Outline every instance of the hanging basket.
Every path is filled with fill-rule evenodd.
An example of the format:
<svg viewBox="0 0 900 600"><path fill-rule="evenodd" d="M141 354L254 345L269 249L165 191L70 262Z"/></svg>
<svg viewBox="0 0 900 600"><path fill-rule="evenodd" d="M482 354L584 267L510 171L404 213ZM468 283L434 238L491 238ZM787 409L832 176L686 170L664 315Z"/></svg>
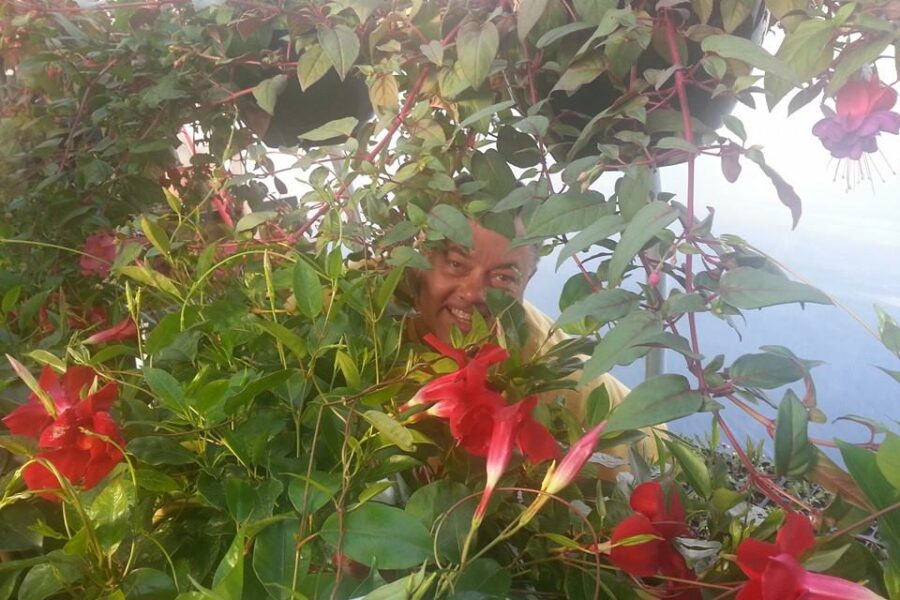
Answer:
<svg viewBox="0 0 900 600"><path fill-rule="evenodd" d="M570 93L553 89L559 80L559 76L545 76L537 80L539 91L548 101L544 110L554 124L547 136L550 142L550 153L558 160L570 160L597 153L597 145L610 141L615 131L606 130L603 122L591 122L595 117L615 104L626 99L628 81L616 82L608 71ZM733 110L738 98L728 93L714 95L713 91L688 84L686 94L692 117L713 130L722 126L723 118ZM639 75L649 69L666 70L672 66L665 43L665 29L659 25L659 30L654 32L654 43L641 53L636 62L636 70ZM756 0L753 10L730 34L761 43L768 26L768 15L762 0ZM699 43L683 37L682 51L686 48L686 56L682 56L682 63L688 66L697 64L704 56ZM721 30L723 21L719 10L720 4L716 3L707 25ZM700 24L697 16L684 9L675 12L685 17L681 29ZM574 143L590 125L597 133L573 152ZM670 76L658 91L663 95L674 87L674 77ZM673 93L666 108L680 111L681 106ZM681 162L677 159L666 163Z"/></svg>

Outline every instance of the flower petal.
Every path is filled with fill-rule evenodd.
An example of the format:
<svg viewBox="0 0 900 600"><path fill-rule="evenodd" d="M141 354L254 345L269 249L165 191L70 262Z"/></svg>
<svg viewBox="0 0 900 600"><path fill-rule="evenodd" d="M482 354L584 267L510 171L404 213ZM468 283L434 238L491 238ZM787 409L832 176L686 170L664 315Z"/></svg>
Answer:
<svg viewBox="0 0 900 600"><path fill-rule="evenodd" d="M27 402L9 413L2 421L12 434L38 438L43 430L53 422L53 418L49 415L42 404L35 399L30 398Z"/></svg>
<svg viewBox="0 0 900 600"><path fill-rule="evenodd" d="M660 565L659 553L663 542L660 538L639 544L623 546L613 546L610 551L610 558L613 564L629 574L641 577L654 575L659 571ZM626 518L617 525L612 534L610 541L614 544L641 535L651 535L662 537L647 517L642 514L635 514Z"/></svg>
<svg viewBox="0 0 900 600"><path fill-rule="evenodd" d="M813 527L806 516L793 512L787 512L784 523L777 533L775 543L780 553L786 553L796 558L800 558L804 553L815 545L815 540Z"/></svg>
<svg viewBox="0 0 900 600"><path fill-rule="evenodd" d="M558 458L561 454L559 445L544 425L535 420L528 414L520 424L516 436L516 444L529 461L533 464L537 464L541 462Z"/></svg>
<svg viewBox="0 0 900 600"><path fill-rule="evenodd" d="M736 562L743 572L751 579L760 579L767 565L769 558L778 554L779 550L777 546L754 538L746 538L738 546L736 554Z"/></svg>
<svg viewBox="0 0 900 600"><path fill-rule="evenodd" d="M801 596L803 588L803 582L806 571L792 556L783 553L769 559L761 580L762 588L762 593L764 600L792 600Z"/></svg>
<svg viewBox="0 0 900 600"><path fill-rule="evenodd" d="M426 342L436 350L442 354L454 360L460 368L465 367L468 361L464 350L455 348L443 342L430 332L422 338Z"/></svg>

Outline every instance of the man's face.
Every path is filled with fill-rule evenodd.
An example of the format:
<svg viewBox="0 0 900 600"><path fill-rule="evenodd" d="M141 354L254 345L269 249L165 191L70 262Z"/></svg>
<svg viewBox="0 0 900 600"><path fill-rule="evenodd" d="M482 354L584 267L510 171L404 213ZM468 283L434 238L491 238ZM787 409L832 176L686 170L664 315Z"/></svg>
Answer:
<svg viewBox="0 0 900 600"><path fill-rule="evenodd" d="M470 331L472 311L477 311L487 318L489 313L486 301L488 288L495 288L503 290L521 302L528 281L533 273L535 265L535 256L532 248L525 246L509 248L509 239L498 233L470 221L473 237L473 244L471 250L452 244L429 254L432 269L421 273L416 303L416 307L421 316L419 324L420 333L432 333L445 342L449 341L451 330L454 325L464 333Z"/></svg>

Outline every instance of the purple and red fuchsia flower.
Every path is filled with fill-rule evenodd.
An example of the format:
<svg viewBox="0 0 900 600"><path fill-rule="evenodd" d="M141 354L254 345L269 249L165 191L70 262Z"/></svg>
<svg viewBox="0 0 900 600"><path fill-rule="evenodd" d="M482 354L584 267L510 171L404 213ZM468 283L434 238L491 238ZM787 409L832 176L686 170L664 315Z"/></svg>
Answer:
<svg viewBox="0 0 900 600"><path fill-rule="evenodd" d="M108 411L117 398L117 383L109 382L95 391L90 391L96 384L97 374L92 368L79 366L69 367L61 377L48 366L45 366L37 383L51 399L55 414L51 414L33 392L24 404L1 420L11 433L36 439L40 450L34 458L46 460L72 484L88 489L97 485L123 458L120 448L125 444L116 423ZM43 491L61 489L57 476L41 462L34 461L23 469L23 477L28 489ZM41 494L48 499L57 499L53 494Z"/></svg>
<svg viewBox="0 0 900 600"><path fill-rule="evenodd" d="M896 102L897 94L895 90L883 84L876 78L867 79L857 78L849 81L837 92L835 100L836 110L835 114L821 120L814 125L812 131L835 158L857 160L861 159L864 153L872 153L878 151L876 137L882 132L894 134L900 133L900 114L890 110Z"/></svg>

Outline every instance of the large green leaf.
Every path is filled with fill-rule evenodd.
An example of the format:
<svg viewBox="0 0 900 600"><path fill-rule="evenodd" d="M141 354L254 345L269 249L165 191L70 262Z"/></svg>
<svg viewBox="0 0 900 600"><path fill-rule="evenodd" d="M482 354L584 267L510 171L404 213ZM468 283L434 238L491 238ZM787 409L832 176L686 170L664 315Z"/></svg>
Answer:
<svg viewBox="0 0 900 600"><path fill-rule="evenodd" d="M82 570L80 558L68 555L60 550L50 552L46 556L46 562L33 567L27 572L19 587L18 600L43 600L56 594L82 578Z"/></svg>
<svg viewBox="0 0 900 600"><path fill-rule="evenodd" d="M342 80L346 77L358 57L360 46L359 40L355 32L345 25L338 25L333 28L323 26L318 29L317 34L319 43Z"/></svg>
<svg viewBox="0 0 900 600"><path fill-rule="evenodd" d="M313 513L327 504L337 493L341 489L342 479L341 474L313 471L308 478L305 473L296 474L289 484L288 495L295 509L300 513L306 515Z"/></svg>
<svg viewBox="0 0 900 600"><path fill-rule="evenodd" d="M582 192L578 190L569 191L551 196L537 208L528 222L526 230L529 237L547 237L581 230L588 224L592 223L605 215L611 214L611 207L605 202L602 194L592 190Z"/></svg>
<svg viewBox="0 0 900 600"><path fill-rule="evenodd" d="M280 93L284 90L288 83L287 76L283 74L280 74L260 82L253 90L253 95L259 107L270 115L274 115L277 99Z"/></svg>
<svg viewBox="0 0 900 600"><path fill-rule="evenodd" d="M529 33L541 17L547 6L549 0L523 0L518 4L517 19L517 33L520 41L524 41L527 37Z"/></svg>
<svg viewBox="0 0 900 600"><path fill-rule="evenodd" d="M596 347L592 356L585 364L582 375L581 383L587 383L602 374L607 372L614 366L618 364L629 364L649 351L649 347L641 345L652 340L663 332L662 324L653 314L646 311L637 311L629 314L618 322L616 326L602 338L601 342Z"/></svg>
<svg viewBox="0 0 900 600"><path fill-rule="evenodd" d="M142 567L130 571L122 582L122 589L127 600L167 600L176 596L177 589L173 580L168 574L157 569Z"/></svg>
<svg viewBox="0 0 900 600"><path fill-rule="evenodd" d="M447 204L441 204L434 207L428 214L428 224L430 228L438 232L448 239L459 244L464 247L471 248L473 241L471 227L468 218L460 211L456 208Z"/></svg>
<svg viewBox="0 0 900 600"><path fill-rule="evenodd" d="M331 60L319 44L314 44L304 50L303 54L298 58L297 67L297 75L302 91L306 90L322 78L332 66Z"/></svg>
<svg viewBox="0 0 900 600"><path fill-rule="evenodd" d="M646 380L631 391L619 406L615 408L608 419L605 431L609 432L647 427L669 422L695 413L702 407L703 397L699 392L692 390L688 381L683 375L665 374Z"/></svg>
<svg viewBox="0 0 900 600"><path fill-rule="evenodd" d="M896 489L900 490L900 436L889 432L881 444L876 456L877 464L884 478L893 485Z"/></svg>
<svg viewBox="0 0 900 600"><path fill-rule="evenodd" d="M340 540L342 553L355 561L371 566L388 569L405 569L421 564L432 555L432 539L427 529L416 517L397 508L371 501L344 515L342 527L337 513L331 515L322 526L320 532L323 539L333 547L337 547Z"/></svg>
<svg viewBox="0 0 900 600"><path fill-rule="evenodd" d="M273 600L287 600L292 598L292 591L294 580L294 566L296 562L297 545L296 538L299 528L299 521L295 518L280 521L270 525L261 531L256 537L254 542L252 564L257 577Z"/></svg>
<svg viewBox="0 0 900 600"><path fill-rule="evenodd" d="M676 219L679 211L676 207L662 202L651 202L638 211L626 227L609 263L609 282L611 287L619 284L626 269L640 250L646 244Z"/></svg>
<svg viewBox="0 0 900 600"><path fill-rule="evenodd" d="M779 406L776 424L774 445L775 449L774 461L776 474L780 476L800 477L811 467L815 454L813 446L809 443L807 434L808 424L808 417L807 412L802 403L793 391L788 390Z"/></svg>
<svg viewBox="0 0 900 600"><path fill-rule="evenodd" d="M667 440L666 445L679 464L686 479L693 489L703 497L708 499L712 494L712 486L710 474L705 462L699 454L685 444L675 440Z"/></svg>
<svg viewBox="0 0 900 600"><path fill-rule="evenodd" d="M320 314L323 308L324 300L323 295L324 291L315 268L302 258L296 261L293 271L293 290L297 308L301 314L309 318L313 318Z"/></svg>
<svg viewBox="0 0 900 600"><path fill-rule="evenodd" d="M169 373L161 369L149 367L144 367L143 372L144 378L154 394L163 406L177 413L183 412L186 408L186 403L185 396L180 383Z"/></svg>
<svg viewBox="0 0 900 600"><path fill-rule="evenodd" d="M800 363L787 357L769 353L757 353L740 356L729 368L729 378L737 385L767 389L773 389L801 379L804 375L805 371Z"/></svg>
<svg viewBox="0 0 900 600"><path fill-rule="evenodd" d="M725 58L740 60L747 64L778 76L795 84L799 84L800 80L794 69L762 48L756 43L748 39L736 36L724 34L707 36L701 43L702 51L715 53Z"/></svg>
<svg viewBox="0 0 900 600"><path fill-rule="evenodd" d="M420 520L425 527L432 531L436 531L436 525L440 520L440 529L437 534L437 549L441 556L448 560L455 561L459 560L464 542L469 529L478 498L473 497L464 502L459 502L472 493L465 485L445 479L433 482L415 491L410 497L405 510Z"/></svg>
<svg viewBox="0 0 900 600"><path fill-rule="evenodd" d="M487 77L490 72L491 65L499 47L499 33L495 25L489 20L481 24L469 23L463 26L459 32L456 44L458 58L463 74L473 89L477 89Z"/></svg>
<svg viewBox="0 0 900 600"><path fill-rule="evenodd" d="M193 463L196 457L175 440L169 437L148 436L134 438L127 443L127 451L143 462L150 465L181 465Z"/></svg>
<svg viewBox="0 0 900 600"><path fill-rule="evenodd" d="M397 446L402 450L407 451L413 451L415 447L413 441L413 434L405 427L385 413L374 410L369 410L362 415L381 435L386 441Z"/></svg>
<svg viewBox="0 0 900 600"><path fill-rule="evenodd" d="M876 453L839 440L837 442L848 471L865 495L876 509L885 509L900 501L900 489L894 486L884 477L877 463ZM882 515L879 519L879 531L884 538L895 546L900 544L900 511L895 510Z"/></svg>
<svg viewBox="0 0 900 600"><path fill-rule="evenodd" d="M610 321L620 319L638 307L640 297L636 294L620 288L600 290L572 304L565 309L555 323L555 327L561 327L571 323L575 323L586 317L590 317L602 325Z"/></svg>
<svg viewBox="0 0 900 600"><path fill-rule="evenodd" d="M796 302L808 302L822 304L832 304L831 300L824 293L809 285L791 281L782 276L751 267L737 267L726 272L720 279L719 288L720 298L728 304L741 309L751 309Z"/></svg>
<svg viewBox="0 0 900 600"><path fill-rule="evenodd" d="M301 139L317 142L323 142L330 139L335 138L339 140L347 136L351 135L358 122L358 118L350 116L333 120L311 130L303 133L298 136Z"/></svg>

